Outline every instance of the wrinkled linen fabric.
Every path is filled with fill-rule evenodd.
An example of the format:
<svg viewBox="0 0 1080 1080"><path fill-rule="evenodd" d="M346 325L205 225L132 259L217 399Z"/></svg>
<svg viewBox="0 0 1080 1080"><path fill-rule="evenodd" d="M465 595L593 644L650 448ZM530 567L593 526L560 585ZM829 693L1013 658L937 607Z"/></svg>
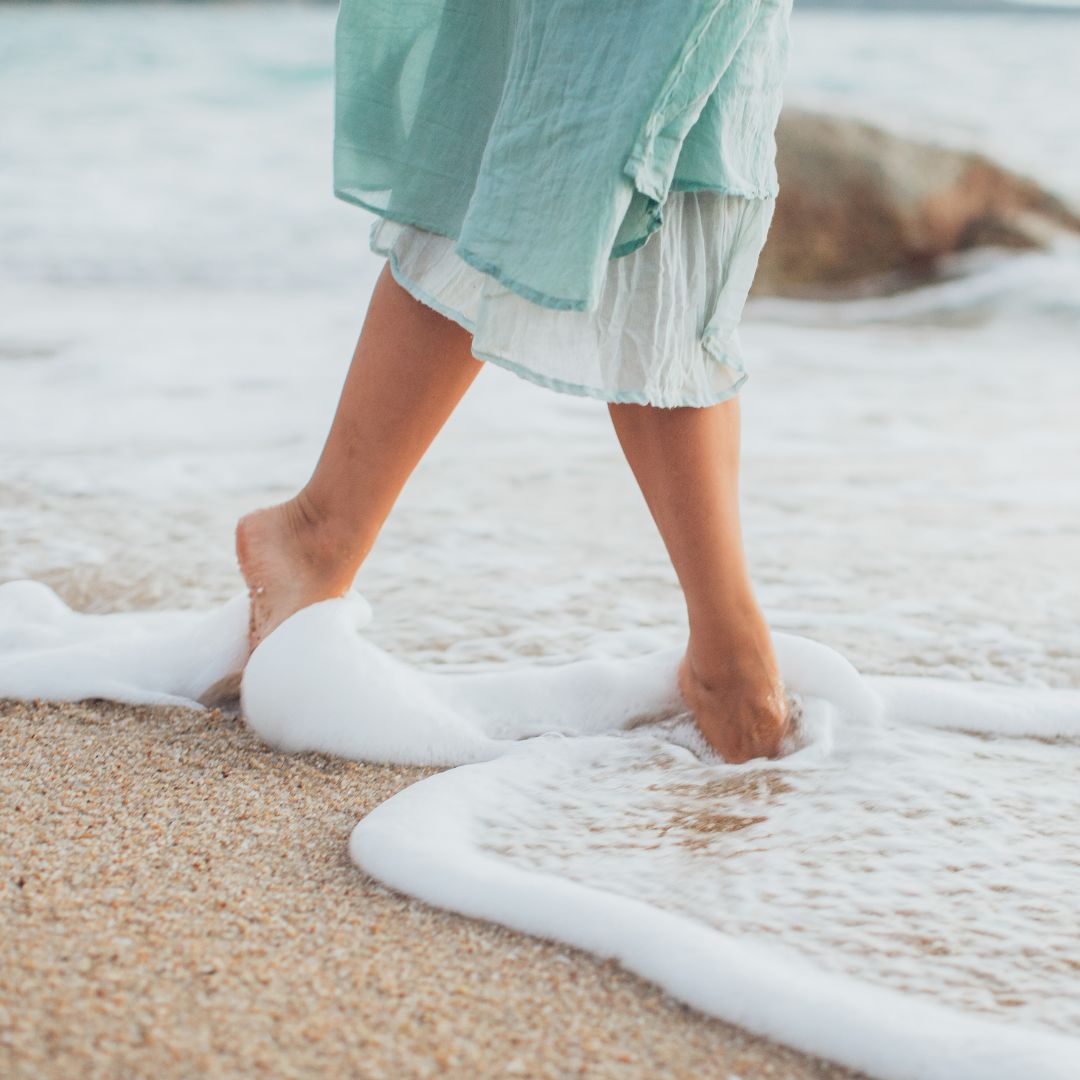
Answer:
<svg viewBox="0 0 1080 1080"><path fill-rule="evenodd" d="M716 404L736 394L747 377L737 326L775 206L772 198L751 200L707 190L670 193L663 228L628 255L610 261L595 311L567 311L536 305L457 256L454 239L385 218L376 218L370 233L370 249L389 258L394 277L417 298L461 324L473 334L472 353L549 388L611 401L668 406Z"/></svg>
<svg viewBox="0 0 1080 1080"><path fill-rule="evenodd" d="M612 280L609 263L632 254L668 221L672 193L707 190L761 203L776 197L775 134L786 67L791 0L680 0L669 5L643 0L341 0L335 36L334 193L393 222L452 240L456 258L526 301L556 311L597 312ZM732 340L732 309L714 288L717 307L685 316L713 344ZM587 364L565 381L580 388L594 385ZM752 229L742 230L755 260L761 245ZM510 308L474 303L483 318ZM536 380L554 385L560 376L540 370ZM507 364L527 367L519 354Z"/></svg>

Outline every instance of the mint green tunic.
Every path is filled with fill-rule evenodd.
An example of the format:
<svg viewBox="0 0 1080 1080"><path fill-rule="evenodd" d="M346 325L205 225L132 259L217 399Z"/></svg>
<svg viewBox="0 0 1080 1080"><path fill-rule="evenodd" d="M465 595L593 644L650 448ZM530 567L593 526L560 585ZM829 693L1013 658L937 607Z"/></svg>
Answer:
<svg viewBox="0 0 1080 1080"><path fill-rule="evenodd" d="M777 192L774 137L786 68L791 0L341 0L335 35L334 192L386 218L454 238L456 255L523 297L545 307L591 312L598 304L609 260L633 252L661 225L669 191L709 189L751 199L772 198Z"/></svg>

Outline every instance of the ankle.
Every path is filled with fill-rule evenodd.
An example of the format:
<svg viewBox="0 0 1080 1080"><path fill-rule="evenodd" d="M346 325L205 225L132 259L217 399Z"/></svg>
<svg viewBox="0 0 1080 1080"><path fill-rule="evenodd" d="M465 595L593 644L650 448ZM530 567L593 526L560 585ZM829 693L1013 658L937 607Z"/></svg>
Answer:
<svg viewBox="0 0 1080 1080"><path fill-rule="evenodd" d="M743 626L733 633L729 631L708 636L692 635L687 647L686 657L687 673L705 692L728 692L733 686L772 688L781 680L768 628L763 619L756 625L752 623Z"/></svg>
<svg viewBox="0 0 1080 1080"><path fill-rule="evenodd" d="M766 658L756 658L752 660L721 658L717 660L709 659L702 665L688 655L685 660L684 673L702 694L726 697L737 691L755 696L772 694L782 682L777 666Z"/></svg>
<svg viewBox="0 0 1080 1080"><path fill-rule="evenodd" d="M325 542L332 533L333 519L324 509L308 488L304 487L294 496L283 504L287 511L290 530L299 542L305 545L310 544L314 546Z"/></svg>
<svg viewBox="0 0 1080 1080"><path fill-rule="evenodd" d="M344 582L344 589L350 584L366 552L358 549L355 537L350 537L333 518L325 513L306 488L282 504L290 540L309 572L321 579L331 582Z"/></svg>

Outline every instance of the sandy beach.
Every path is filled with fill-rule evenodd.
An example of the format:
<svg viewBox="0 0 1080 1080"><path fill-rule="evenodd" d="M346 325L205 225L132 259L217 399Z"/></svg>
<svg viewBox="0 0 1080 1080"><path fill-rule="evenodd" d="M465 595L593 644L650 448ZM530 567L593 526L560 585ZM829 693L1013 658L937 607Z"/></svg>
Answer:
<svg viewBox="0 0 1080 1080"><path fill-rule="evenodd" d="M610 962L434 909L390 892L358 871L347 859L347 834L363 813L432 770L356 764L317 755L287 756L268 750L227 713L91 702L76 705L0 703L5 951L0 984L0 1071L7 1077L314 1075L406 1078L435 1076L811 1078L837 1080L854 1074L766 1042L689 1009Z"/></svg>

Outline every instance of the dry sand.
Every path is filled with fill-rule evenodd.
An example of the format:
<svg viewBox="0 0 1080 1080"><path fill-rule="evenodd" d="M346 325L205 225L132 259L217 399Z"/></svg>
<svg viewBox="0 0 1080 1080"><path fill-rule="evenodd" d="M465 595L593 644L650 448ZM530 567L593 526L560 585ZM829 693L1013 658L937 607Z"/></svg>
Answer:
<svg viewBox="0 0 1080 1080"><path fill-rule="evenodd" d="M854 1074L765 1042L691 1010L608 961L427 907L386 890L348 862L347 840L353 824L376 804L433 770L362 765L316 755L284 756L263 746L226 712L125 706L95 701L76 705L0 702L4 953L0 982L0 1073L5 1077L345 1076L403 1078L435 1076L841 1078Z"/></svg>

